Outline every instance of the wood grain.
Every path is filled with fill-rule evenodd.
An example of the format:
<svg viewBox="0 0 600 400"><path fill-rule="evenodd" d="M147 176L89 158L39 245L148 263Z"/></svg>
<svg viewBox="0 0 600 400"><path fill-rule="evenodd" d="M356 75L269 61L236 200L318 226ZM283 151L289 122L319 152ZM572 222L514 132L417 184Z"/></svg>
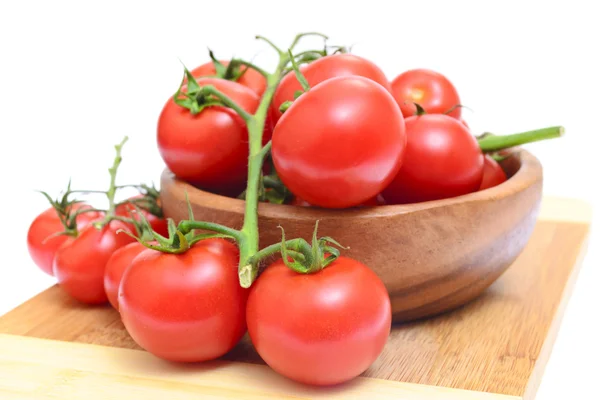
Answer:
<svg viewBox="0 0 600 400"><path fill-rule="evenodd" d="M433 318L395 325L384 352L364 376L400 382L517 396L534 396L558 328L569 289L576 277L578 259L584 250L589 228L588 221L566 222L539 220L526 248L513 265L477 299L465 306ZM0 333L134 349L139 349L125 331L116 312L108 307L85 307L72 300L57 287L53 287L0 318ZM223 359L255 363L262 362L246 339ZM548 208L543 206L540 215L547 215L543 210Z"/></svg>
<svg viewBox="0 0 600 400"><path fill-rule="evenodd" d="M315 388L297 384L280 376L266 366L224 362L220 361L193 365L167 363L141 351L36 339L0 334L0 396L3 400L30 399L90 400L137 399L151 400L242 399L367 399L371 400L397 398L419 400L518 400L518 397L492 394L366 378L360 378L346 384L328 388Z"/></svg>
<svg viewBox="0 0 600 400"><path fill-rule="evenodd" d="M287 238L302 237L309 240L314 230L315 221L319 219L319 233L323 236L331 236L350 249L343 253L359 260L375 271L385 284L391 297L394 322L407 321L437 314L457 307L477 297L504 272L524 248L534 228L542 193L542 167L533 155L524 151L506 160L503 165L510 177L508 181L494 188L454 198L416 204L380 206L349 210L331 210L261 203L258 211L261 248L281 241L280 225L285 229ZM244 216L244 201L217 195L201 190L175 178L167 169L161 178L161 201L166 215L177 222L188 217L187 193L196 218L237 228L241 227Z"/></svg>

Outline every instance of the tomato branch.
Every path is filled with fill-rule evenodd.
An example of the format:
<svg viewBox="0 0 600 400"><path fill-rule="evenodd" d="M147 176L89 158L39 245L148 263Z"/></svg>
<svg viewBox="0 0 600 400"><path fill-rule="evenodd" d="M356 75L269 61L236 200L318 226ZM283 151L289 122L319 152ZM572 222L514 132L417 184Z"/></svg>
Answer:
<svg viewBox="0 0 600 400"><path fill-rule="evenodd" d="M561 137L564 135L564 128L561 126L555 126L526 132L508 135L495 135L488 133L483 134L481 138L478 141L481 150L485 152L492 152L501 150L533 142Z"/></svg>
<svg viewBox="0 0 600 400"><path fill-rule="evenodd" d="M226 106L234 110L241 117L247 122L253 118L252 115L247 112L234 101L226 95L211 85L201 87L200 95L205 94L211 95L215 97Z"/></svg>
<svg viewBox="0 0 600 400"><path fill-rule="evenodd" d="M255 70L265 77L269 77L269 73L260 67L250 62L240 59L234 59L233 62L234 63L238 65L243 65L247 67Z"/></svg>
<svg viewBox="0 0 600 400"><path fill-rule="evenodd" d="M113 218L114 220L116 206L115 202L116 188L116 177L118 169L122 161L121 151L128 138L126 135L121 142L117 145L115 145L115 149L116 155L112 165L109 169L110 179L110 183L109 188L106 193L109 204L108 210L106 211L106 215L104 219L94 224L98 229L109 223Z"/></svg>

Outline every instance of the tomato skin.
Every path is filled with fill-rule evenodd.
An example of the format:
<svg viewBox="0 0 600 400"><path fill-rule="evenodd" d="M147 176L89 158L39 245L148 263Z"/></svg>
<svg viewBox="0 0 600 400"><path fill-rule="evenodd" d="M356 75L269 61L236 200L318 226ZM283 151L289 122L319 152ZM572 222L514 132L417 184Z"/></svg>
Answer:
<svg viewBox="0 0 600 400"><path fill-rule="evenodd" d="M239 253L235 245L223 239L207 239L197 243L184 253L178 255L149 250L140 253L124 273L119 290L119 308L124 325L131 336L141 347L158 357L171 361L194 362L215 359L230 351L239 341L246 332L245 312L248 290L241 287L238 280L237 269Z"/></svg>
<svg viewBox="0 0 600 400"><path fill-rule="evenodd" d="M142 209L141 211L144 217L151 227L153 231L158 233L163 236L168 237L168 223L166 219L158 217L147 211ZM132 218L132 213L130 213L135 211L135 207L130 203L126 203L120 205L116 207L115 211L116 215L121 216L128 218ZM132 224L128 224L130 231L134 233L136 232L135 228ZM142 195L138 195L128 199L132 200L143 197ZM139 221L140 217L134 214L136 220Z"/></svg>
<svg viewBox="0 0 600 400"><path fill-rule="evenodd" d="M113 252L136 240L122 232L116 233L120 229L128 230L127 225L120 221L114 220L100 230L92 225L86 226L76 238L69 238L57 252L53 264L53 271L61 288L78 301L89 304L102 304L108 300L104 288L104 273L106 264Z"/></svg>
<svg viewBox="0 0 600 400"><path fill-rule="evenodd" d="M272 159L282 181L292 193L313 205L326 208L344 208L356 206L376 196L389 184L401 166L406 143L404 120L391 95L380 85L366 78L357 76L348 76L329 79L315 86L296 100L278 122L273 133L272 146Z"/></svg>
<svg viewBox="0 0 600 400"><path fill-rule="evenodd" d="M50 207L36 217L32 222L28 230L27 239L27 243L28 251L34 263L44 272L49 275L53 275L52 267L54 258L57 251L69 238L67 235L56 236L46 240L50 236L64 230L57 213L55 209ZM90 222L100 217L100 214L96 212L82 213L76 219L78 229L82 229ZM82 208L90 208L90 206L80 203L73 205L72 211L76 211Z"/></svg>
<svg viewBox="0 0 600 400"><path fill-rule="evenodd" d="M381 205L386 204L382 196L378 195L378 196L372 198L362 203L359 207L369 207ZM301 198L297 196L294 196L290 203L291 205L303 207L314 207L312 205Z"/></svg>
<svg viewBox="0 0 600 400"><path fill-rule="evenodd" d="M344 76L362 76L370 79L382 85L388 92L391 90L389 81L382 70L374 63L362 57L353 54L345 53L343 54L336 54L323 57L306 65L302 65L300 70L307 80L311 88L320 83L330 78ZM282 114L278 109L284 102L294 100L294 95L296 91L301 91L302 88L293 71L285 76L281 81L274 95L271 107L271 116L275 124L280 119Z"/></svg>
<svg viewBox="0 0 600 400"><path fill-rule="evenodd" d="M460 104L460 99L457 91L453 84L443 75L437 72L426 69L414 69L405 72L397 76L391 83L391 92L400 107L405 118L415 115L416 108L413 102L418 103L427 113L434 114L443 114L450 110L451 108ZM456 107L449 115L460 120L461 114L461 107Z"/></svg>
<svg viewBox="0 0 600 400"><path fill-rule="evenodd" d="M241 66L240 69L242 71L246 70L240 78L235 82L247 87L257 94L259 97L262 96L266 88L267 83L265 77L254 69ZM211 61L192 69L191 73L195 78L210 77L216 76L216 70L212 61ZM225 60L219 60L226 68L229 64L229 61Z"/></svg>
<svg viewBox="0 0 600 400"><path fill-rule="evenodd" d="M375 361L383 349L391 329L391 306L389 296L384 285L374 272L359 262L345 257L340 257L326 268L314 274L299 274L286 267L281 259L268 266L251 287L246 314L249 335L259 355L269 366L282 375L302 383L314 385L332 385L347 381L361 374Z"/></svg>
<svg viewBox="0 0 600 400"><path fill-rule="evenodd" d="M117 310L119 309L118 302L118 292L122 277L125 271L132 263L135 258L142 252L148 248L136 241L124 246L116 250L107 261L104 273L104 288L108 299L111 305Z"/></svg>
<svg viewBox="0 0 600 400"><path fill-rule="evenodd" d="M160 154L168 168L178 177L204 189L226 194L237 194L245 187L248 161L248 134L246 125L242 118L231 109L216 106L208 107L196 115L192 115L190 111L178 105L170 98L166 103L159 117L157 129L157 142ZM259 105L259 97L248 88L235 82L214 78L202 78L197 80L200 86L212 85L235 101L247 112L254 113Z"/></svg>
<svg viewBox="0 0 600 400"><path fill-rule="evenodd" d="M507 177L504 171L501 167L499 163L494 160L491 156L485 154L483 172L483 178L479 190L484 190L498 185L506 181Z"/></svg>
<svg viewBox="0 0 600 400"><path fill-rule="evenodd" d="M484 158L477 141L466 127L457 119L441 114L426 114L426 115L410 117L406 119L407 144L403 166L390 185L383 191L382 195L388 204L395 204L412 203L453 197L477 191L482 181Z"/></svg>

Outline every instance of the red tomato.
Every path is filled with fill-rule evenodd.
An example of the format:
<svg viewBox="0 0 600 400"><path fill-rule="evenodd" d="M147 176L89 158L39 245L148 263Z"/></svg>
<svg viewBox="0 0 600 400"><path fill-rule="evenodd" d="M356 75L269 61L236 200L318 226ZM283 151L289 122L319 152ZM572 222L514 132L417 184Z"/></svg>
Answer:
<svg viewBox="0 0 600 400"><path fill-rule="evenodd" d="M236 82L249 88L259 96L262 96L266 88L267 83L265 77L254 69L241 66L239 71L244 72ZM191 73L195 78L208 77L212 77L216 76L216 70L212 61L210 61L192 70ZM226 67L229 65L229 61L221 60L220 62Z"/></svg>
<svg viewBox="0 0 600 400"><path fill-rule="evenodd" d="M168 237L168 224L166 219L158 217L149 212L145 210L142 210L143 215L154 231L165 237ZM128 203L126 204L122 204L116 207L115 214L123 217L132 218L131 212L135 211L135 208L132 204ZM131 232L136 232L135 228L131 223L129 226ZM143 197L140 195L131 198L130 200ZM140 220L140 217L134 214L136 220Z"/></svg>
<svg viewBox="0 0 600 400"><path fill-rule="evenodd" d="M457 119L441 114L426 114L426 115L410 117L405 120L406 124L407 144L403 166L390 185L383 191L382 195L388 204L419 202L453 197L477 191L481 183L483 174L483 155L476 140L465 126Z"/></svg>
<svg viewBox="0 0 600 400"><path fill-rule="evenodd" d="M504 171L499 164L493 158L488 155L485 155L484 161L483 174L483 178L479 190L482 190L496 186L506 181L507 177Z"/></svg>
<svg viewBox="0 0 600 400"><path fill-rule="evenodd" d="M202 188L216 192L228 194L237 194L245 187L248 161L248 134L246 125L242 118L229 108L216 106L208 107L194 116L189 110L177 105L170 97L160 114L157 130L157 142L160 153L167 167L178 177ZM235 101L247 112L254 113L259 105L259 97L248 88L238 83L216 78L203 78L198 80L199 85L212 85Z"/></svg>
<svg viewBox="0 0 600 400"><path fill-rule="evenodd" d="M137 255L148 248L136 241L120 248L113 253L107 261L104 273L104 288L109 301L114 308L118 311L118 292L120 283L125 270L130 266Z"/></svg>
<svg viewBox="0 0 600 400"><path fill-rule="evenodd" d="M450 110L451 108L460 104L459 94L451 82L443 75L434 71L423 69L413 69L405 72L396 77L391 84L391 92L399 105L405 118L415 115L416 108L413 102L415 102L422 106L426 112L432 114L436 113L443 114ZM456 107L449 115L458 119L461 117L461 107Z"/></svg>
<svg viewBox="0 0 600 400"><path fill-rule="evenodd" d="M245 312L248 290L240 287L237 271L239 255L236 245L222 239L207 239L197 243L184 253L177 255L148 250L139 254L123 275L119 291L119 308L124 325L131 336L140 346L158 357L172 361L189 362L203 361L218 358L232 349L246 332Z"/></svg>
<svg viewBox="0 0 600 400"><path fill-rule="evenodd" d="M313 205L328 208L344 208L358 205L376 196L389 184L401 166L406 143L404 120L393 98L382 86L367 78L356 76L348 76L329 79L317 85L296 100L278 122L273 133L272 146L272 159L282 181L291 192Z"/></svg>
<svg viewBox="0 0 600 400"><path fill-rule="evenodd" d="M259 355L269 366L282 375L305 384L320 385L331 385L347 381L361 374L375 361L383 349L391 329L391 304L386 288L376 274L366 266L350 258L340 257L326 268L314 274L298 274L284 265L281 259L267 267L251 287L246 314L249 335Z"/></svg>
<svg viewBox="0 0 600 400"><path fill-rule="evenodd" d="M383 71L376 65L372 62L356 55L347 53L336 54L323 57L307 65L303 65L300 70L307 80L310 86L312 87L330 78L344 76L360 76L368 78L380 84L388 91L390 91L390 85L388 80ZM274 95L271 108L271 117L274 123L277 123L282 114L278 109L284 102L294 100L294 95L296 91L301 91L302 87L298 81L294 72L290 72L281 81Z"/></svg>
<svg viewBox="0 0 600 400"><path fill-rule="evenodd" d="M28 251L33 261L41 270L50 275L53 275L52 266L56 251L70 238L66 235L62 235L49 238L52 235L64 230L57 213L55 209L50 207L35 218L28 229L27 240ZM95 212L80 214L76 219L78 229L82 229L90 222L100 217L100 213ZM91 206L80 203L76 203L73 207L73 211L83 208L88 208Z"/></svg>
<svg viewBox="0 0 600 400"><path fill-rule="evenodd" d="M57 251L54 259L53 270L60 286L71 296L81 302L91 304L100 304L108 301L104 288L104 273L106 264L113 252L135 240L123 232L117 233L119 229L128 230L127 225L120 221L114 220L100 230L90 224L82 230L77 238L70 239Z"/></svg>

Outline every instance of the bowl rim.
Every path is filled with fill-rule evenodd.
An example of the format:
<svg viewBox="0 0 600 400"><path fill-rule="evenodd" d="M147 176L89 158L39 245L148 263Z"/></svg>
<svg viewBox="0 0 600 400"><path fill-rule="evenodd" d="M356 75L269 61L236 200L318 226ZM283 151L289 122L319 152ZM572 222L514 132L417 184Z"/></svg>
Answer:
<svg viewBox="0 0 600 400"><path fill-rule="evenodd" d="M543 174L541 162L532 153L519 148L514 155L520 162L518 170L502 184L484 190L450 198L416 203L392 205L381 205L368 207L339 209L329 209L305 207L285 204L259 203L258 213L262 218L287 219L306 219L313 220L340 217L378 217L396 215L416 212L433 208L447 207L452 205L504 199L525 190L536 183L542 181ZM186 202L185 195L186 191L192 204L202 204L204 207L222 211L244 213L246 201L212 193L198 188L185 181L179 179L166 167L161 176L161 190L174 188L178 190L171 190L171 195L175 195L181 201Z"/></svg>

